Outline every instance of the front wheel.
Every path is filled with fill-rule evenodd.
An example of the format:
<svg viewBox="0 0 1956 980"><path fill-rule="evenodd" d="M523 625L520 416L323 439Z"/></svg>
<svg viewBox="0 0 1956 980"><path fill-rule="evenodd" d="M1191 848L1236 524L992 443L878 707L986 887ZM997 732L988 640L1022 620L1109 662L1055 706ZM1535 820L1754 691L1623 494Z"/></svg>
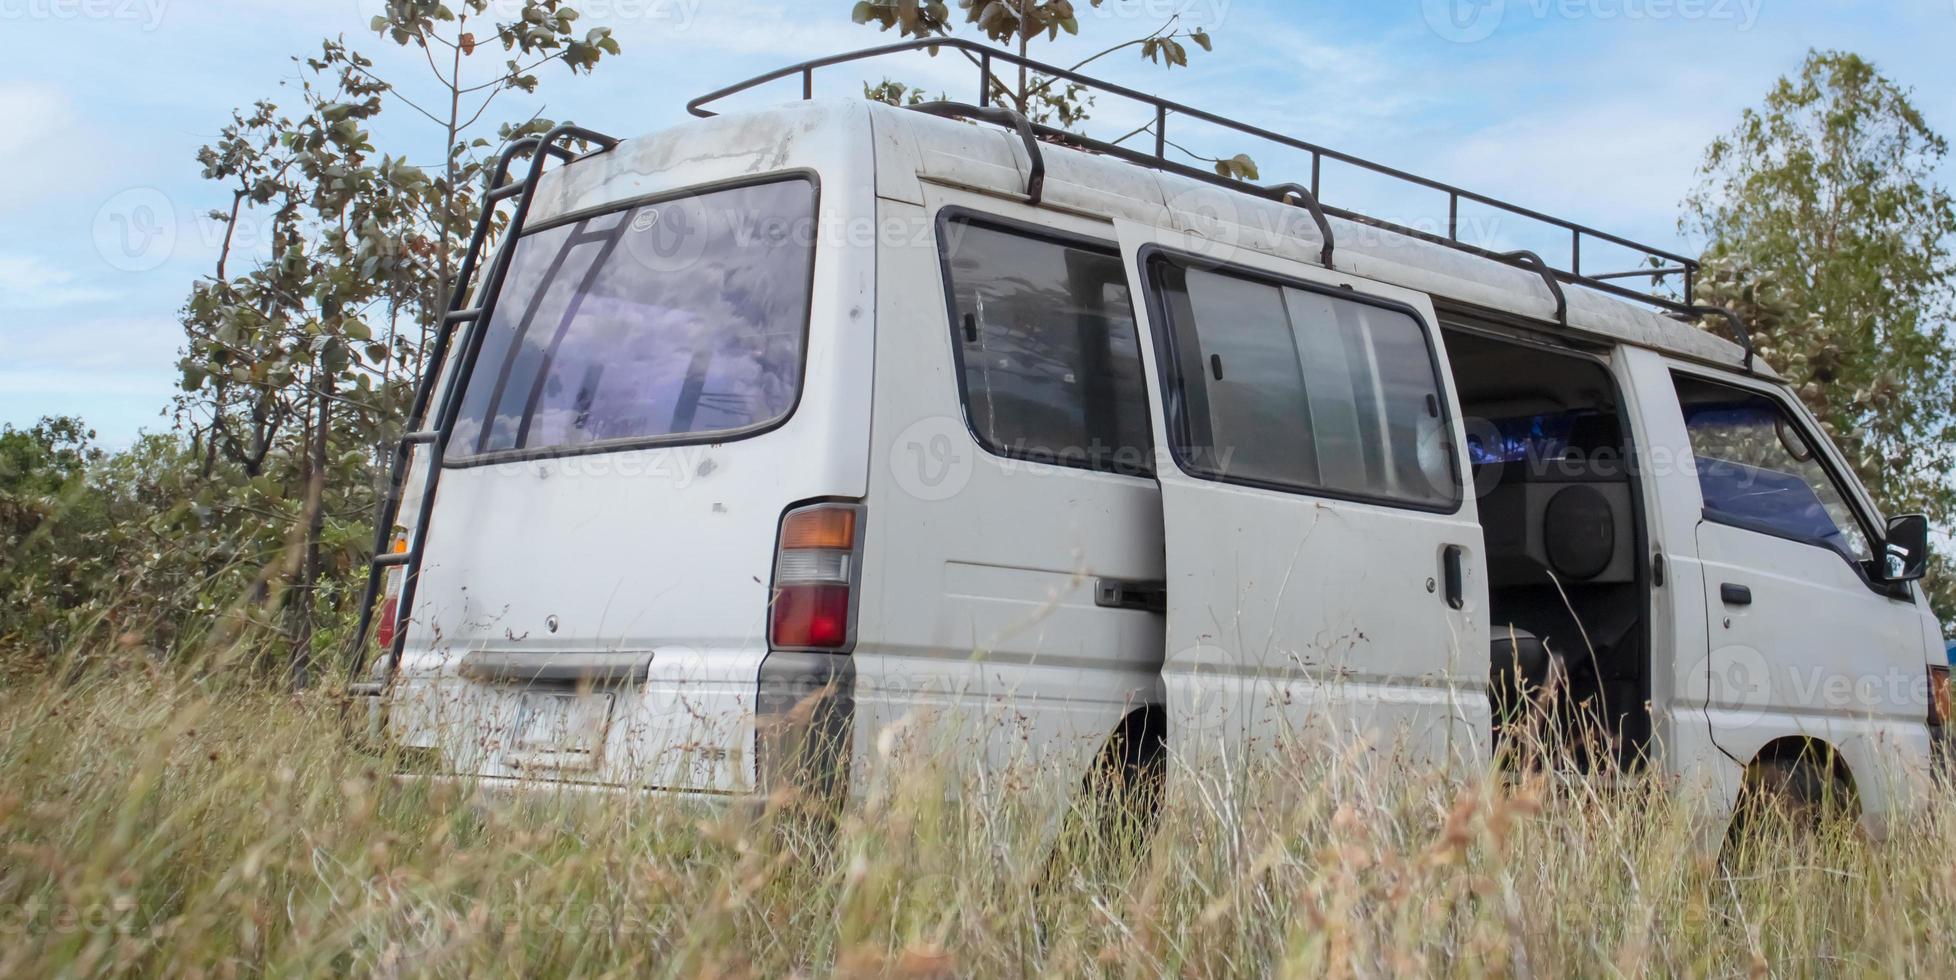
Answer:
<svg viewBox="0 0 1956 980"><path fill-rule="evenodd" d="M1851 825L1858 814L1858 805L1851 782L1828 755L1807 752L1791 758L1758 759L1748 768L1728 833L1726 848L1728 853L1760 840L1761 835L1809 837L1829 828Z"/></svg>

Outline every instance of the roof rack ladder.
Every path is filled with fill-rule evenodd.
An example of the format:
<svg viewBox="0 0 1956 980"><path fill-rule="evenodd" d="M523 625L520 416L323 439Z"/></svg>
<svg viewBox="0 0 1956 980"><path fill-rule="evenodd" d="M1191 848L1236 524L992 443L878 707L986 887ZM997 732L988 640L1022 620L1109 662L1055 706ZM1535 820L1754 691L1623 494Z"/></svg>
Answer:
<svg viewBox="0 0 1956 980"><path fill-rule="evenodd" d="M406 571L398 599L401 618L386 656L386 679L391 681L406 640L406 613L411 611L444 453L460 407L459 393L481 347L483 332L531 206L547 160L554 158L567 163L584 158L562 144L574 139L599 147L588 156L610 150L618 140L569 124L557 126L544 135L515 139L499 154L486 182L481 211L462 263L457 272L447 311L441 320L411 403L405 434L395 446L387 486L378 505L372 558L348 655L356 684L366 669L367 638L388 570L403 566ZM388 551L417 447L430 449L410 544L404 552ZM479 284L471 288L501 202L516 199L501 247L495 251ZM432 397L459 331L460 358L447 376L439 403ZM507 182L512 162L526 154L530 160L528 171L521 182ZM439 405L435 424L423 429L431 405ZM466 305L473 294L479 305Z"/></svg>

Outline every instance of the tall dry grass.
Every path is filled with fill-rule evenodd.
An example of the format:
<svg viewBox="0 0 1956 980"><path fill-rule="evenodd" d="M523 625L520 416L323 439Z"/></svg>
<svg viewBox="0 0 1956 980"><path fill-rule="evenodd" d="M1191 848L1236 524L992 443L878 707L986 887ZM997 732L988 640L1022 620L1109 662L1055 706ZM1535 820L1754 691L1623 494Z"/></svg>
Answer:
<svg viewBox="0 0 1956 980"><path fill-rule="evenodd" d="M483 798L464 786L395 783L390 758L361 753L343 739L333 699L211 688L175 675L135 667L90 672L77 682L11 682L0 699L0 977L116 973L223 976L256 974L781 976L1254 975L1956 975L1956 822L1948 798L1880 843L1840 826L1805 834L1766 828L1722 860L1707 852L1685 806L1648 780L1601 789L1541 776L1460 778L1364 762L1275 753L1248 778L1174 794L1144 846L1127 833L1062 833L1059 853L1045 858L1038 810L1010 789L951 798L954 759L887 766L873 794L828 830L782 815L731 812L646 796Z"/></svg>

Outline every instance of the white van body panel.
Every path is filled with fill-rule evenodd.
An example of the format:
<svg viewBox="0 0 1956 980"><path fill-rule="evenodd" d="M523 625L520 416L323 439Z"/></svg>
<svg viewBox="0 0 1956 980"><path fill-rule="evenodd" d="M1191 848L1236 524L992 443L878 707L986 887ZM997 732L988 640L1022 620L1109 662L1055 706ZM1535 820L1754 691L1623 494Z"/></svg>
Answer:
<svg viewBox="0 0 1956 980"><path fill-rule="evenodd" d="M1716 745L1706 708L1708 667L1705 656L1706 607L1702 600L1705 576L1697 557L1696 532L1703 515L1696 475L1685 462L1691 459L1691 446L1671 383L1669 361L1653 351L1620 346L1612 359L1628 414L1635 421L1635 450L1649 527L1648 546L1662 564L1664 584L1652 590L1652 738L1662 770L1688 789L1687 798L1699 801L1707 817L1722 815L1733 805L1741 787L1744 766Z"/></svg>
<svg viewBox="0 0 1956 980"><path fill-rule="evenodd" d="M817 248L801 401L778 429L736 440L447 467L441 478L391 722L405 744L444 747L451 770L474 775L561 778L697 791L740 792L753 787L752 719L757 673L764 656L776 525L788 504L817 496L863 496L868 482L869 375L874 356L874 249ZM615 151L545 175L530 225L736 177L816 174L820 242L840 241L874 215L868 111L856 107L714 122L622 144ZM610 692L618 702L606 726L601 764L559 772L513 757L508 741L524 692L459 677L462 659L480 652L540 657L578 653L643 654L650 659L650 675L639 689Z"/></svg>
<svg viewBox="0 0 1956 980"><path fill-rule="evenodd" d="M904 232L885 238L879 278L879 341L865 581L860 627L865 640L856 649L859 768L886 749L869 743L870 734L893 728L918 749L943 749L994 778L1006 773L1062 800L1073 790L1124 714L1156 701L1163 639L1159 615L1096 606L1095 589L1099 579L1161 580L1160 497L1151 480L1001 456L980 446L964 416L941 248L955 250L954 231L939 243L947 209L979 219L1030 222L1114 248L1113 226L945 188L926 187L926 207L884 200L882 226Z"/></svg>
<svg viewBox="0 0 1956 980"><path fill-rule="evenodd" d="M1395 755L1424 764L1485 761L1489 748L1487 588L1475 500L1464 493L1454 512L1429 513L1387 504L1226 483L1189 474L1160 447L1156 465L1165 523L1168 574L1167 657L1162 671L1169 724L1169 749L1177 770L1235 769L1274 744L1299 739L1331 749ZM1144 225L1117 221L1136 295L1145 295L1144 250L1156 245L1228 268L1340 289L1411 308L1428 334L1444 403L1456 404L1437 318L1425 295ZM1160 308L1145 307L1143 360L1153 395L1156 446L1171 446L1163 406ZM1452 610L1440 587L1448 547L1459 548L1463 604ZM1467 472L1461 418L1447 412L1455 474Z"/></svg>
<svg viewBox="0 0 1956 980"><path fill-rule="evenodd" d="M1862 798L1862 815L1871 828L1882 828L1929 775L1930 737L1923 725L1929 707L1925 661L1920 625L1926 600L1918 586L1910 585L1900 598L1877 593L1862 572L1836 551L1702 518L1695 535L1706 607L1707 709L1714 741L1732 757L1749 760L1780 739L1811 739L1837 750ZM1770 396L1811 433L1822 429L1805 406L1776 386L1709 373L1674 362L1675 371ZM1879 511L1852 480L1839 484L1854 506L1880 527ZM1732 605L1721 594L1726 583L1749 589L1751 605ZM1831 442L1816 445L1837 473L1852 473Z"/></svg>
<svg viewBox="0 0 1956 980"><path fill-rule="evenodd" d="M1702 792L1715 813L1737 800L1746 764L1783 739L1811 739L1837 750L1854 782L1867 826L1879 832L1926 776L1930 756L1925 661L1924 621L1928 600L1913 586L1907 602L1879 594L1837 551L1708 520L1689 433L1676 394L1674 375L1681 373L1769 395L1816 433L1819 425L1782 387L1694 365L1647 350L1622 349L1618 356L1638 403L1639 457L1654 509L1652 548L1665 559L1667 582L1658 603L1669 609L1673 627L1660 633L1653 697L1665 769ZM1755 601L1751 606L1729 606L1720 591L1728 583L1748 587ZM1878 515L1861 487L1842 485L1865 515ZM1832 445L1821 444L1839 472L1849 472Z"/></svg>

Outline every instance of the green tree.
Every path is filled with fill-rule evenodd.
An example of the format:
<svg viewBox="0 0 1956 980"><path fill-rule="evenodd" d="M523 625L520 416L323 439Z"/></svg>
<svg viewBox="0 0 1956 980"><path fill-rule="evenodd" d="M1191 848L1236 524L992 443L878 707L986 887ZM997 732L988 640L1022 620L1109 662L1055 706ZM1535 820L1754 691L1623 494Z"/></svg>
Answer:
<svg viewBox="0 0 1956 980"><path fill-rule="evenodd" d="M559 0L526 0L513 10L486 0L391 0L369 26L388 42L419 51L428 71L411 86L398 85L342 38L327 39L315 55L300 59L296 96L289 111L268 100L236 113L217 141L198 154L206 177L230 187L230 208L211 213L225 228L213 275L197 284L183 312L187 337L179 417L198 439L207 477L221 464L238 468L243 484L213 481L206 507L248 507L261 514L260 541L286 543L268 599L283 609L293 680L303 685L310 671L322 576L338 582L359 561L381 442L398 420L440 317L481 204L478 187L494 144L476 130L495 124L497 143L551 127L551 121L534 117L497 123L489 112L502 93L536 91L543 66L559 62L575 75L620 51L608 28L578 29L578 12ZM443 149L441 165L426 169L373 145L372 126L393 105L426 120ZM242 274L232 268L236 236L246 227L265 229L262 256Z"/></svg>
<svg viewBox="0 0 1956 980"><path fill-rule="evenodd" d="M61 533L64 514L89 506L87 471L103 457L93 444L94 434L79 418L49 417L26 429L0 427L0 610L0 647L25 646L44 656L58 652L67 635L69 619L95 597L90 554L72 547Z"/></svg>
<svg viewBox="0 0 1956 980"><path fill-rule="evenodd" d="M1055 42L1062 33L1076 37L1080 32L1080 15L1073 0L957 0L958 15L942 0L860 0L852 5L853 22L921 39L952 36L961 24L988 41L1022 57L1031 57L1035 41ZM988 74L985 80L994 101L1015 109L1033 121L1075 131L1091 116L1094 94L1084 86L1022 68ZM1185 28L1180 14L1172 14L1148 33L1118 41L1066 67L1075 72L1121 51L1136 50L1143 60L1170 68L1189 65L1189 44L1212 52L1213 40L1204 28ZM1249 156L1206 157L1178 145L1174 147L1194 159L1214 166L1219 175L1248 180L1258 179L1256 166ZM880 84L865 84L865 96L900 106L926 100L917 87L885 78ZM1116 143L1153 131L1153 121L1116 139ZM1088 0L1093 8L1100 8L1110 0ZM1128 0L1111 0L1118 6Z"/></svg>
<svg viewBox="0 0 1956 980"><path fill-rule="evenodd" d="M1956 203L1933 176L1949 151L1945 140L1931 129L1908 92L1854 53L1810 52L1797 75L1779 80L1759 108L1746 110L1737 128L1710 145L1681 227L1705 239L1706 298L1733 306L1747 320L1762 356L1781 370L1841 446L1860 477L1889 513L1927 512L1945 526L1956 513L1956 359L1949 331L1955 269L1949 245L1956 230ZM1942 573L1930 584L1945 622L1956 627L1956 580Z"/></svg>

